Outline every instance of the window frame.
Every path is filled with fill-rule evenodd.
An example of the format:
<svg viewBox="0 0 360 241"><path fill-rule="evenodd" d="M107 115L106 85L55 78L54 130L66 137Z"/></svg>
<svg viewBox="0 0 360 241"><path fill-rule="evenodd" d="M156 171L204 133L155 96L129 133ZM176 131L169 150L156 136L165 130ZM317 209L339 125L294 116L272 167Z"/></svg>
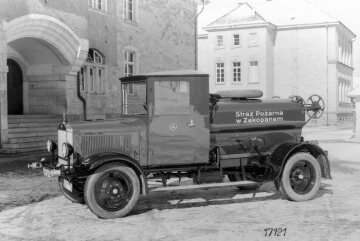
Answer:
<svg viewBox="0 0 360 241"><path fill-rule="evenodd" d="M137 12L138 0L123 0L123 16L124 22L131 23L137 23L138 19ZM129 7L130 3L131 5L131 10ZM129 17L130 16L132 17Z"/></svg>
<svg viewBox="0 0 360 241"><path fill-rule="evenodd" d="M88 55L86 60L84 64L79 71L80 85L80 91L83 93L88 93L95 94L93 93L101 94L105 94L105 88L106 72L105 58L103 54L99 51L93 48L89 48ZM92 76L91 74L92 71Z"/></svg>
<svg viewBox="0 0 360 241"><path fill-rule="evenodd" d="M190 81L188 80L173 81L169 80L156 80L153 82L154 86L154 92L153 96L154 104L153 116L165 116L184 115L189 115L190 113L190 104L191 98L190 91ZM158 91L157 83L162 83L164 82L170 82L179 83L179 85L180 91L177 93L182 93L181 88L181 82L186 82L187 84L186 88L187 86L186 92L182 92L187 94L186 98L186 111L180 112L181 111L175 112L168 112L164 113L158 110L158 106L157 101L159 101L156 96L162 96L164 95L164 91L158 93L161 93L157 95ZM173 104L175 105L171 106L174 109L176 109L175 104L180 102L176 101L173 100L168 102Z"/></svg>
<svg viewBox="0 0 360 241"><path fill-rule="evenodd" d="M129 114L128 113L128 109L127 105L128 105L125 100L125 91L124 86L126 85L133 86L133 84L142 85L144 84L145 86L145 104L147 108L148 106L149 93L148 90L148 83L145 81L135 81L133 82L129 82L121 83L121 100L122 98L121 105L121 113L124 115L132 116L135 115L146 116L144 115L149 116L149 109L146 110L146 114L140 114L142 113L136 114L137 113ZM130 93L128 93L129 96L133 96L136 94Z"/></svg>
<svg viewBox="0 0 360 241"><path fill-rule="evenodd" d="M224 36L222 35L216 35L216 48L223 48L224 46ZM220 44L221 42L221 46Z"/></svg>
<svg viewBox="0 0 360 241"><path fill-rule="evenodd" d="M232 46L235 48L241 47L241 41L240 34L238 33L234 33L233 35L232 42ZM235 44L236 41L235 36L238 36L238 40L237 38L238 44Z"/></svg>
<svg viewBox="0 0 360 241"><path fill-rule="evenodd" d="M233 76L232 83L235 84L242 84L242 77L241 73L242 75L241 66L241 61L235 61L231 62L233 63L232 71L233 75L232 78ZM237 66L235 66L235 64L240 64Z"/></svg>
<svg viewBox="0 0 360 241"><path fill-rule="evenodd" d="M225 84L225 63L223 61L219 62L221 61L217 62L216 61L215 67L216 65L215 72L216 80L216 84ZM218 66L221 65L223 66Z"/></svg>
<svg viewBox="0 0 360 241"><path fill-rule="evenodd" d="M107 0L88 0L88 8L98 11L103 12L107 12Z"/></svg>

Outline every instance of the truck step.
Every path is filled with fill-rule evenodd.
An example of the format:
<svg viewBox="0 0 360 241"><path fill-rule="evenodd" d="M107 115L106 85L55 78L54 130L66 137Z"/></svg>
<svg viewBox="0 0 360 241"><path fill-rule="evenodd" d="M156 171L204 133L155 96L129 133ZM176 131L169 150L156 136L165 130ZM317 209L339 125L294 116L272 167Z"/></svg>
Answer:
<svg viewBox="0 0 360 241"><path fill-rule="evenodd" d="M231 186L247 186L257 184L257 182L251 181L239 181L235 182L230 182L214 183L196 184L190 185L176 186L158 187L151 190L149 191L153 192L164 191L185 190L197 189L210 188L226 187Z"/></svg>

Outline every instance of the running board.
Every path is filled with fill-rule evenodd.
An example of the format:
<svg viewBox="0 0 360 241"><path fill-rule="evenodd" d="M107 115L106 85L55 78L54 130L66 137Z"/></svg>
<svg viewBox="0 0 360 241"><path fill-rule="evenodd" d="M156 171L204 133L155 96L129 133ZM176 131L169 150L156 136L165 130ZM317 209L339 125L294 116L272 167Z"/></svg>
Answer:
<svg viewBox="0 0 360 241"><path fill-rule="evenodd" d="M247 186L255 184L258 184L258 182L250 181L239 181L235 182L215 183L198 184L179 186L174 186L160 187L152 189L150 189L150 192L165 191L184 190L198 189L207 188L214 188L232 186Z"/></svg>

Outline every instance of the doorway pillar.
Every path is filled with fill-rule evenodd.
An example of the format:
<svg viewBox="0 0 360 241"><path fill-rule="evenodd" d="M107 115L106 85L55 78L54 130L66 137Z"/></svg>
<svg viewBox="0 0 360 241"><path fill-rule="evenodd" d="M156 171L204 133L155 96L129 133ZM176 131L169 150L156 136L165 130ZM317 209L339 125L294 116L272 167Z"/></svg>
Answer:
<svg viewBox="0 0 360 241"><path fill-rule="evenodd" d="M8 116L7 93L7 74L8 70L7 63L7 58L6 54L7 50L7 45L6 34L3 21L0 21L0 140L0 144L7 142L8 138Z"/></svg>

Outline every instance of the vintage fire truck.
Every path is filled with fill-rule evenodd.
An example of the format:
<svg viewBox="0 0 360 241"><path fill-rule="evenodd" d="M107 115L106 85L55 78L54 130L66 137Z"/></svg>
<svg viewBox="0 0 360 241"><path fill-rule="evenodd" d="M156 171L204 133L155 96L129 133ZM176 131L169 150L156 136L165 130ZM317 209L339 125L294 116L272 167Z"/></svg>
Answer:
<svg viewBox="0 0 360 241"><path fill-rule="evenodd" d="M322 99L309 99L311 103L305 103L301 98L261 100L261 91L250 90L242 91L226 91L209 95L209 82L208 75L195 71L172 71L121 78L122 102L122 118L109 120L67 122L65 119L58 128L58 143L49 139L47 149L52 155L33 165L43 168L44 174L49 177L58 177L60 187L66 197L74 202L86 204L92 212L101 218L116 218L125 216L135 207L140 194L145 195L152 190L149 186L149 180L158 179L165 187L159 188L182 189L181 185L171 187L167 186L167 179L184 177L192 178L193 184L187 188L234 186L245 189L255 189L265 182L274 182L276 187L287 199L295 201L305 201L313 198L319 190L321 178L331 178L329 163L326 153L316 143L304 141L301 135L302 128L306 123L306 111L317 117L324 111Z"/></svg>

